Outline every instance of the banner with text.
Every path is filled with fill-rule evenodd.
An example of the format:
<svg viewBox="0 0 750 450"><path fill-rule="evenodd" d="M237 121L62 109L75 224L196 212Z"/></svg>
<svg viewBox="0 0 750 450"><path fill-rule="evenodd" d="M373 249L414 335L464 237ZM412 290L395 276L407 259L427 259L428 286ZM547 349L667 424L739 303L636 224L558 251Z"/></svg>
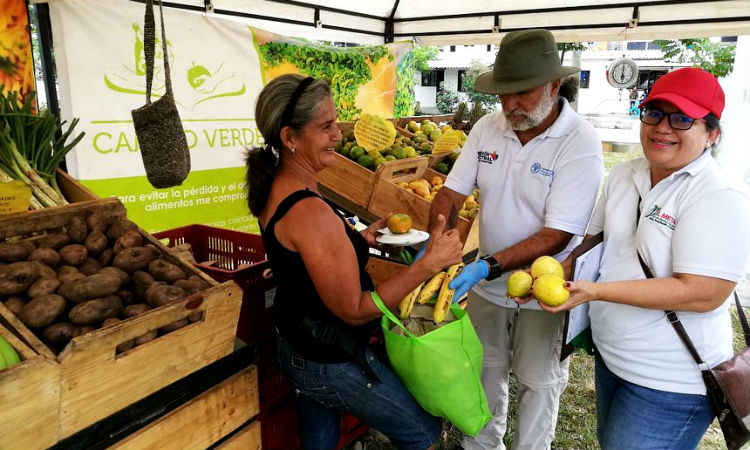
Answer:
<svg viewBox="0 0 750 450"><path fill-rule="evenodd" d="M410 114L409 105L413 105L413 68L410 64L410 43L362 47L335 47L277 35L217 16L164 8L164 15L173 90L191 153L192 172L180 187L156 190L147 182L130 112L145 103L145 65L143 49L143 25L144 5L126 0L64 0L50 3L50 8L61 96L61 113L64 119L79 117L86 135L67 159L69 172L98 195L119 197L127 207L130 218L148 231L156 231L194 223L198 223L258 233L257 221L248 211L244 178L244 149L264 142L253 118L256 98L265 83L278 75L291 72L326 78L331 82L340 120L350 119L365 111L383 115ZM158 98L164 91L163 58L157 16L157 35L153 97ZM356 73L331 71L331 60L340 68L354 67Z"/></svg>

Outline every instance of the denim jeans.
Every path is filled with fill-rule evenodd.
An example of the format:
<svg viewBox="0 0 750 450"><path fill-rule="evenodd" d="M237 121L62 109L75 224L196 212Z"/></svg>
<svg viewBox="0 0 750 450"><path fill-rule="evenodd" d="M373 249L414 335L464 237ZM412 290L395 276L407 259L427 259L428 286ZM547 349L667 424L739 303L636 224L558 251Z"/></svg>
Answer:
<svg viewBox="0 0 750 450"><path fill-rule="evenodd" d="M637 385L624 380L611 372L597 353L595 367L597 425L597 435L602 450L615 449L636 449L683 450L696 448L715 415L709 398L704 395L685 394L656 390Z"/></svg>
<svg viewBox="0 0 750 450"><path fill-rule="evenodd" d="M320 363L303 358L296 354L283 339L278 339L277 354L279 364L295 392L302 445L306 450L333 449L339 441L340 411L346 411L361 419L368 425L385 434L401 450L423 450L429 448L438 439L441 432L441 421L423 410L391 370L382 364L368 348L366 358L373 371L381 381L373 379L356 362L334 363Z"/></svg>

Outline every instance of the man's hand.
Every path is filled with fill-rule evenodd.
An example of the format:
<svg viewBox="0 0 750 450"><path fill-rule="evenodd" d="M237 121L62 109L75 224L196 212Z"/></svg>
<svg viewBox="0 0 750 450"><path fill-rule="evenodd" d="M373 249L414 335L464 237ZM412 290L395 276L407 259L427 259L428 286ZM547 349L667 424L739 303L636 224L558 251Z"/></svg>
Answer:
<svg viewBox="0 0 750 450"><path fill-rule="evenodd" d="M486 262L482 260L478 260L464 267L460 274L450 282L449 287L456 290L452 301L455 303L475 285L480 281L486 278L489 274L489 268Z"/></svg>

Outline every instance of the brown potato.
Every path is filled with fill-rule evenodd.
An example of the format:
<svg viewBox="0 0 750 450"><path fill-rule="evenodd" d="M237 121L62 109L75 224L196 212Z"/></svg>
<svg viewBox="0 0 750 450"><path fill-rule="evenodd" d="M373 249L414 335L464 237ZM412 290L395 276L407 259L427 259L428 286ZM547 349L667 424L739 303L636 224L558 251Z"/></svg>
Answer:
<svg viewBox="0 0 750 450"><path fill-rule="evenodd" d="M143 245L143 237L139 232L135 231L128 231L119 238L117 240L114 245L113 250L115 254L119 253L121 251L126 248L139 247Z"/></svg>
<svg viewBox="0 0 750 450"><path fill-rule="evenodd" d="M63 247L59 250L60 257L63 264L68 265L76 266L81 264L85 261L88 256L88 251L86 247L82 245L78 244L71 244Z"/></svg>
<svg viewBox="0 0 750 450"><path fill-rule="evenodd" d="M35 272L37 278L54 278L58 276L55 270L44 263L40 261L36 260L34 261L30 261L34 268Z"/></svg>
<svg viewBox="0 0 750 450"><path fill-rule="evenodd" d="M98 273L104 274L108 274L117 277L121 279L122 285L128 284L130 280L130 276L123 270L116 267L103 267L98 270Z"/></svg>
<svg viewBox="0 0 750 450"><path fill-rule="evenodd" d="M151 244L147 244L143 246L150 251L152 256L152 259L156 259L161 258L162 254L162 253L155 245Z"/></svg>
<svg viewBox="0 0 750 450"><path fill-rule="evenodd" d="M183 280L178 280L172 285L180 288L184 291L187 296L200 291L200 285L191 280L187 279L181 279Z"/></svg>
<svg viewBox="0 0 750 450"><path fill-rule="evenodd" d="M123 304L129 304L133 302L135 298L133 292L129 290L121 289L116 292L115 295L119 297Z"/></svg>
<svg viewBox="0 0 750 450"><path fill-rule="evenodd" d="M53 293L57 290L62 283L58 278L39 278L28 288L27 293L28 296L33 299L33 298Z"/></svg>
<svg viewBox="0 0 750 450"><path fill-rule="evenodd" d="M207 289L211 287L211 284L199 276L197 275L193 275L188 278L188 280L195 283L199 286L199 290L203 290Z"/></svg>
<svg viewBox="0 0 750 450"><path fill-rule="evenodd" d="M134 339L134 346L138 346L150 341L156 338L158 334L158 330L152 330Z"/></svg>
<svg viewBox="0 0 750 450"><path fill-rule="evenodd" d="M97 260L93 258L89 257L82 263L78 267L79 271L85 275L92 275L96 273L102 269L102 264Z"/></svg>
<svg viewBox="0 0 750 450"><path fill-rule="evenodd" d="M128 318L137 316L146 312L152 309L150 306L144 303L137 303L139 304L134 304L124 307L121 316L124 318Z"/></svg>
<svg viewBox="0 0 750 450"><path fill-rule="evenodd" d="M53 268L57 267L60 263L60 257L59 253L55 250L51 248L42 247L44 248L37 248L32 251L28 257L28 260L31 261L37 260L42 262L47 265Z"/></svg>
<svg viewBox="0 0 750 450"><path fill-rule="evenodd" d="M88 325L100 323L104 320L111 317L116 317L122 311L123 307L122 303L118 297L113 295L109 295L105 297L92 299L78 304L71 309L68 315L71 322L77 325Z"/></svg>
<svg viewBox="0 0 750 450"><path fill-rule="evenodd" d="M176 301L185 297L185 293L180 287L165 285L160 282L158 282L151 285L146 292L146 300L149 305L153 307L157 307Z"/></svg>
<svg viewBox="0 0 750 450"><path fill-rule="evenodd" d="M120 278L104 274L94 274L78 280L65 283L58 289L58 293L67 299L76 303L91 299L103 297L114 293L120 289L121 282Z"/></svg>
<svg viewBox="0 0 750 450"><path fill-rule="evenodd" d="M97 258L100 263L104 266L110 266L112 262L114 256L114 252L113 250L108 248L101 252Z"/></svg>
<svg viewBox="0 0 750 450"><path fill-rule="evenodd" d="M74 330L73 336L74 338L85 334L95 330L97 329L96 327L88 325L85 325L81 326L77 326Z"/></svg>
<svg viewBox="0 0 750 450"><path fill-rule="evenodd" d="M4 243L0 244L0 261L7 262L14 262L24 260L28 257L33 248L30 249L27 245L22 244L18 242L14 242L12 243Z"/></svg>
<svg viewBox="0 0 750 450"><path fill-rule="evenodd" d="M110 240L115 241L126 233L130 231L138 231L138 226L129 220L123 218L111 224L107 229L106 235Z"/></svg>
<svg viewBox="0 0 750 450"><path fill-rule="evenodd" d="M78 216L74 216L69 223L67 228L68 234L72 242L78 244L83 243L88 233L88 228L85 221L82 217Z"/></svg>
<svg viewBox="0 0 750 450"><path fill-rule="evenodd" d="M58 270L58 277L63 284L67 283L71 281L75 281L87 277L76 268L71 266L61 266Z"/></svg>
<svg viewBox="0 0 750 450"><path fill-rule="evenodd" d="M36 240L35 243L37 247L46 247L55 249L59 249L64 246L70 244L70 238L67 233L55 233L46 235Z"/></svg>
<svg viewBox="0 0 750 450"><path fill-rule="evenodd" d="M135 271L131 276L131 283L135 296L142 299L145 299L145 293L148 288L152 284L157 281L148 273L143 271Z"/></svg>
<svg viewBox="0 0 750 450"><path fill-rule="evenodd" d="M149 262L149 272L153 275L156 280L164 281L170 283L186 278L186 276L182 269L178 266L161 259L157 259Z"/></svg>
<svg viewBox="0 0 750 450"><path fill-rule="evenodd" d="M8 309L16 315L20 314L26 302L23 297L17 296L11 296L4 299L3 302Z"/></svg>
<svg viewBox="0 0 750 450"><path fill-rule="evenodd" d="M89 231L90 232L96 231L100 231L104 232L106 229L106 225L104 221L98 213L90 213L86 218L86 224Z"/></svg>
<svg viewBox="0 0 750 450"><path fill-rule="evenodd" d="M71 340L74 336L76 331L76 326L67 322L58 322L60 323L55 323L48 326L42 331L42 336L44 341L55 344L64 344Z"/></svg>
<svg viewBox="0 0 750 450"><path fill-rule="evenodd" d="M151 252L147 249L143 247L131 247L123 250L114 256L113 266L120 268L128 273L132 273L138 270L141 270L147 267L153 258Z"/></svg>
<svg viewBox="0 0 750 450"><path fill-rule="evenodd" d="M27 262L16 262L0 267L0 296L6 296L19 294L23 292L35 281L38 276L36 267L33 263Z"/></svg>
<svg viewBox="0 0 750 450"><path fill-rule="evenodd" d="M187 318L184 318L171 323L164 326L160 328L160 331L165 334L176 330L185 326L189 323Z"/></svg>
<svg viewBox="0 0 750 450"><path fill-rule="evenodd" d="M103 252L107 248L108 242L107 238L103 232L98 230L94 230L85 238L84 244L88 251L92 256L96 256Z"/></svg>
<svg viewBox="0 0 750 450"><path fill-rule="evenodd" d="M33 299L25 305L19 317L23 323L32 328L39 328L48 326L52 323L62 314L65 309L66 305L65 299L59 295L53 294L48 294Z"/></svg>

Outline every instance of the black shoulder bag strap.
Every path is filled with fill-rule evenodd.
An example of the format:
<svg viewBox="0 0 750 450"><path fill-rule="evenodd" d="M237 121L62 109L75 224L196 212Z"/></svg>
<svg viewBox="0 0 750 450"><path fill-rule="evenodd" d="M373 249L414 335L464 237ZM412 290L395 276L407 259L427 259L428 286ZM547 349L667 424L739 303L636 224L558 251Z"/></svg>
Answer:
<svg viewBox="0 0 750 450"><path fill-rule="evenodd" d="M701 366L705 364L695 348L684 327L681 323L676 313L670 310L665 310L667 319L673 327L680 338L697 364ZM738 311L738 316L742 327L746 345L750 347L750 327L735 290L734 295L735 301ZM642 258L636 246L636 252L643 271L647 278L654 278L653 274ZM640 218L640 208L641 198L639 195L637 207L636 231Z"/></svg>

